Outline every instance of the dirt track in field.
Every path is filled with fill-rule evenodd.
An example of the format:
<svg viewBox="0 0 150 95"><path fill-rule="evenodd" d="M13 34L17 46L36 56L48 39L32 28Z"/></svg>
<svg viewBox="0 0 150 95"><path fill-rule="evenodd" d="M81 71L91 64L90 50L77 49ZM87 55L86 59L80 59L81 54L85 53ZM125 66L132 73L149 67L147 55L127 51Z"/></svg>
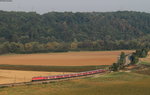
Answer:
<svg viewBox="0 0 150 95"><path fill-rule="evenodd" d="M65 72L66 73L60 72L44 72L30 71L24 71L10 70L0 70L0 84L14 83L23 82L27 82L31 81L32 77L39 76L47 76L56 75L65 74L69 74Z"/></svg>
<svg viewBox="0 0 150 95"><path fill-rule="evenodd" d="M0 64L4 64L17 65L36 65L53 66L78 66L95 65L110 65L116 61L121 52L124 51L127 54L133 52L133 51L126 50L122 50L122 51L103 51L87 52L76 52L60 53L55 53L39 54L32 54L18 55L14 55L0 56Z"/></svg>

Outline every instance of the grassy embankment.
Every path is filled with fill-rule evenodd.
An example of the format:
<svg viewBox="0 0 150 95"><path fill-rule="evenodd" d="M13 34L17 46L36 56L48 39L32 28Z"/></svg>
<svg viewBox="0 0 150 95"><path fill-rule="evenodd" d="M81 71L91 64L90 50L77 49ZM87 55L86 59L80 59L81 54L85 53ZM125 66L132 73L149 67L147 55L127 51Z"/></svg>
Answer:
<svg viewBox="0 0 150 95"><path fill-rule="evenodd" d="M56 82L48 84L34 85L21 86L8 88L1 88L0 91L0 95L149 95L150 91L150 76L134 73L118 72L114 72L116 73L105 74L107 75L96 75L95 77L82 79L76 80L67 81L61 82Z"/></svg>
<svg viewBox="0 0 150 95"><path fill-rule="evenodd" d="M150 62L141 62L139 64L141 65L145 65L150 66Z"/></svg>
<svg viewBox="0 0 150 95"><path fill-rule="evenodd" d="M150 62L140 62L138 65L133 71L134 72L141 74L150 75Z"/></svg>

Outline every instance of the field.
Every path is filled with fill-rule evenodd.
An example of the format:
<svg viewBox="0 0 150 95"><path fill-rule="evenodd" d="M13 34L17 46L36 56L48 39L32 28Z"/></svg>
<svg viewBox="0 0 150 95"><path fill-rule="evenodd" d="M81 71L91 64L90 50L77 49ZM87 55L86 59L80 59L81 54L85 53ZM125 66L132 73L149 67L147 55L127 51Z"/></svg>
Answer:
<svg viewBox="0 0 150 95"><path fill-rule="evenodd" d="M133 73L117 72L115 73L114 73L103 75L96 75L95 77L82 79L68 81L60 82L56 82L48 84L32 85L22 86L6 88L1 88L0 91L0 95L149 95L150 93L150 76Z"/></svg>
<svg viewBox="0 0 150 95"><path fill-rule="evenodd" d="M114 62L116 62L117 58L121 52L122 51L101 51L97 52L78 52L60 53L56 53L38 54L12 55L4 55L0 56L0 82L1 84L8 83L12 83L17 82L15 83L22 82L31 81L31 78L34 76L45 76L59 74L63 74L59 72L76 72L87 71L97 69L106 68L108 64L109 65L110 65ZM123 49L124 52L129 53L134 52L132 51L124 51Z"/></svg>
<svg viewBox="0 0 150 95"><path fill-rule="evenodd" d="M33 65L54 66L82 66L105 65L110 65L114 63L117 59L121 51L96 51L94 52L76 52L60 53L56 53L40 54L35 54L19 55L10 55L0 56L0 64L18 65ZM127 53L127 54L132 52L134 51L122 50L123 51Z"/></svg>
<svg viewBox="0 0 150 95"><path fill-rule="evenodd" d="M43 66L29 65L0 65L0 69L7 70L17 70L32 71L41 71L56 72L79 72L93 70L98 69L102 69L110 67L107 65L103 65L95 66L97 65L91 66Z"/></svg>
<svg viewBox="0 0 150 95"><path fill-rule="evenodd" d="M0 84L13 83L23 82L27 82L31 81L32 77L39 76L45 76L56 75L63 74L67 74L67 72L45 72L31 71L24 71L10 70L0 70Z"/></svg>
<svg viewBox="0 0 150 95"><path fill-rule="evenodd" d="M144 58L139 59L143 62L149 62L150 64L150 52L149 52L147 57L145 58Z"/></svg>
<svg viewBox="0 0 150 95"><path fill-rule="evenodd" d="M147 65L150 61L144 62L142 60L142 62L138 64L146 64L146 73L144 67L142 71L121 72L114 72L107 74L100 75L96 75L93 77L86 78L67 81L55 82L47 84L29 85L12 87L4 88L0 88L0 95L149 95L150 93L150 77L148 72L150 72L149 66L150 65ZM15 82L15 77L18 76L20 76L17 78L20 78L20 81L30 79L33 75L37 75L37 76L41 75L45 75L62 74L58 72L54 72L30 71L25 71L5 70L0 70L1 75L6 76L12 77L12 79L11 81ZM78 68L82 69L87 68L94 68L91 66L68 66L68 68ZM25 63L24 65L18 64L20 65L14 65L10 64L12 65L0 65L1 66L9 67L9 68L14 66L16 68L15 66L22 66L25 68ZM52 67L56 69L66 68L66 66L56 66ZM116 52L117 52L119 56L119 51L113 51L113 54L107 56L111 56L115 53L114 57L115 55L117 58ZM53 66L49 65L45 65L50 68ZM31 65L26 65L29 69ZM10 56L2 56L5 57L12 57L12 55ZM25 79L25 76L24 75L28 75ZM61 54L65 55L67 54L63 53ZM31 66L33 68L34 63ZM145 59L141 59L143 60L147 59L146 57ZM39 54L35 54L35 55L39 55ZM4 78L2 77L0 76L0 78ZM41 55L45 55L43 54L41 54ZM15 54L14 58L16 56ZM45 66L42 67L45 68ZM12 74L13 72L14 74L14 75ZM20 55L23 56L25 55Z"/></svg>
<svg viewBox="0 0 150 95"><path fill-rule="evenodd" d="M134 72L142 74L150 75L150 51L149 54L146 58L141 58L139 64L137 65L139 65L134 71Z"/></svg>

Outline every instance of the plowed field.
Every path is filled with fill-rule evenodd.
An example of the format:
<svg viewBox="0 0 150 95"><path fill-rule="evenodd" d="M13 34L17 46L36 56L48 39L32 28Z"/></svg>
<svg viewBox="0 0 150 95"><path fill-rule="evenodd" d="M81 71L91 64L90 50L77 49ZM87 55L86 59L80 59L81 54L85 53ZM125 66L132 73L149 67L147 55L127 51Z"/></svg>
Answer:
<svg viewBox="0 0 150 95"><path fill-rule="evenodd" d="M110 65L115 62L122 51L123 51L127 54L132 52L134 51L123 50L121 51L105 51L89 52L76 52L60 53L54 53L40 54L36 54L14 55L10 55L0 56L0 64L19 65L36 65L53 66L78 66L95 65Z"/></svg>

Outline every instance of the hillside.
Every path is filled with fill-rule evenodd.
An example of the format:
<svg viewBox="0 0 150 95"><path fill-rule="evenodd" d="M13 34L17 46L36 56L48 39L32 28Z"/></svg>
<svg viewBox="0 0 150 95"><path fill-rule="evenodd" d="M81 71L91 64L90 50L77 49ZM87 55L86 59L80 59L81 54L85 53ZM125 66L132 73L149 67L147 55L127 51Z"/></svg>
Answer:
<svg viewBox="0 0 150 95"><path fill-rule="evenodd" d="M69 12L52 12L41 15L33 12L10 12L0 11L0 53L8 53L26 52L24 53L31 52L41 52L56 51L79 50L103 50L126 49L134 49L137 47L141 47L145 45L150 46L149 42L150 28L150 13L145 13L128 11L108 12L104 13L98 12L85 12L83 13L79 12L75 13ZM143 44L140 43L143 42ZM5 46L5 51L4 49Z"/></svg>

